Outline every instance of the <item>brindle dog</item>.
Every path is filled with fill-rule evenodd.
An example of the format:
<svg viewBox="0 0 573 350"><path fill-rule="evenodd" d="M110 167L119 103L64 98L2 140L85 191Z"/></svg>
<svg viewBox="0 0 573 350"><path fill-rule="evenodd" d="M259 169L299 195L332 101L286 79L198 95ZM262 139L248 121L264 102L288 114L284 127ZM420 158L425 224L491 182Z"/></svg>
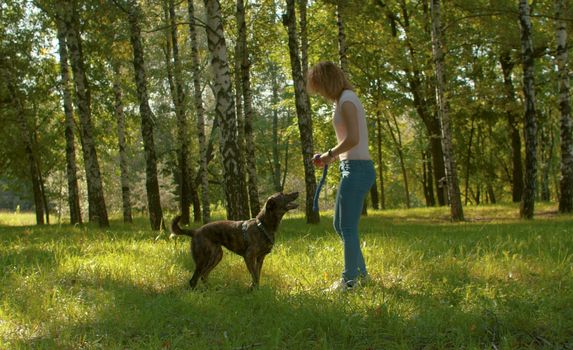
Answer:
<svg viewBox="0 0 573 350"><path fill-rule="evenodd" d="M191 250L196 267L190 282L191 288L195 288L200 278L205 282L212 269L221 261L223 254L222 246L243 257L252 278L252 287L258 286L261 270L265 256L270 252L274 244L275 234L282 218L287 211L297 208L297 204L292 202L298 198L298 192L284 194L279 192L268 198L263 208L255 218L244 221L234 221L224 220L206 224L195 230L183 229L179 227L180 215L173 220L171 228L173 233L179 235L186 235L192 237Z"/></svg>

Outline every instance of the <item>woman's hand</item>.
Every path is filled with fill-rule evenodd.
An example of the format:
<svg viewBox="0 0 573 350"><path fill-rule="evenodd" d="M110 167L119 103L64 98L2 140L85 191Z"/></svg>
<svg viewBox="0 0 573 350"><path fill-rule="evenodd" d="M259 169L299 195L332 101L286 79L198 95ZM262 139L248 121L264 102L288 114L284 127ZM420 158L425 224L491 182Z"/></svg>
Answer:
<svg viewBox="0 0 573 350"><path fill-rule="evenodd" d="M327 165L331 163L335 160L335 157L332 155L331 150L328 151L322 154L316 154L313 158L313 164L317 167L321 167Z"/></svg>

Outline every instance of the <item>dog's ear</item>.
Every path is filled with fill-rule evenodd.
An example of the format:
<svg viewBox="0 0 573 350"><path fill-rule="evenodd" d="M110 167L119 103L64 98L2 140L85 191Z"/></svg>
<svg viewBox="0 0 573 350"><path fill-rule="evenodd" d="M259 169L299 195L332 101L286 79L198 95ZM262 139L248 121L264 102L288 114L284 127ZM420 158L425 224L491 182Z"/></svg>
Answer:
<svg viewBox="0 0 573 350"><path fill-rule="evenodd" d="M274 198L269 198L266 203L265 208L268 210L273 210L276 206L276 204Z"/></svg>

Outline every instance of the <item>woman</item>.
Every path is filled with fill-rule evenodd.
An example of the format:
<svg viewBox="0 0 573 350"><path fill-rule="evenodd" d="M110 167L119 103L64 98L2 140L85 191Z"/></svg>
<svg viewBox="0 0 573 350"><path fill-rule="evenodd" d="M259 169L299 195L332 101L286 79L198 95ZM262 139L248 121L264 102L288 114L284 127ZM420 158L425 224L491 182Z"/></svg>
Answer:
<svg viewBox="0 0 573 350"><path fill-rule="evenodd" d="M338 144L314 159L315 166L321 166L329 164L338 158L340 162L340 182L336 197L334 216L334 228L344 242L344 271L341 279L333 284L328 290L339 290L344 291L355 287L368 278L365 262L361 251L358 230L359 221L365 197L375 180L375 172L368 148L368 132L364 109L351 85L340 68L332 62L320 62L309 71L307 79L307 90L312 93L316 93L335 103L333 122Z"/></svg>

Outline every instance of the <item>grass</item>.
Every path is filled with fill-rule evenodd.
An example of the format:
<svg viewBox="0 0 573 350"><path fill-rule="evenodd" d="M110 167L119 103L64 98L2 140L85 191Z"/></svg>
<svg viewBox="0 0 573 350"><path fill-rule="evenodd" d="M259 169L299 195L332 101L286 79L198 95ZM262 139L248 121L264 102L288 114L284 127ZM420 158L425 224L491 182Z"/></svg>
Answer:
<svg viewBox="0 0 573 350"><path fill-rule="evenodd" d="M326 294L321 291L338 277L343 266L341 243L331 228L331 213L327 212L320 225L306 225L300 214L289 214L282 224L275 248L266 260L260 289L248 291L249 277L241 258L227 252L221 264L213 271L208 285L191 292L187 287L193 266L186 237L174 240L150 231L146 219L140 219L131 226L113 220L111 229L103 230L90 226L73 227L69 225L43 227L29 226L34 217L29 214L0 213L0 348L13 349L355 349L468 348L519 349L524 348L573 349L573 215L556 215L552 206L538 206L537 220L516 221L518 209L514 205L466 208L467 222L454 224L447 221L448 208L399 210L373 212L361 222L363 249L373 281L364 288L344 294Z"/></svg>

